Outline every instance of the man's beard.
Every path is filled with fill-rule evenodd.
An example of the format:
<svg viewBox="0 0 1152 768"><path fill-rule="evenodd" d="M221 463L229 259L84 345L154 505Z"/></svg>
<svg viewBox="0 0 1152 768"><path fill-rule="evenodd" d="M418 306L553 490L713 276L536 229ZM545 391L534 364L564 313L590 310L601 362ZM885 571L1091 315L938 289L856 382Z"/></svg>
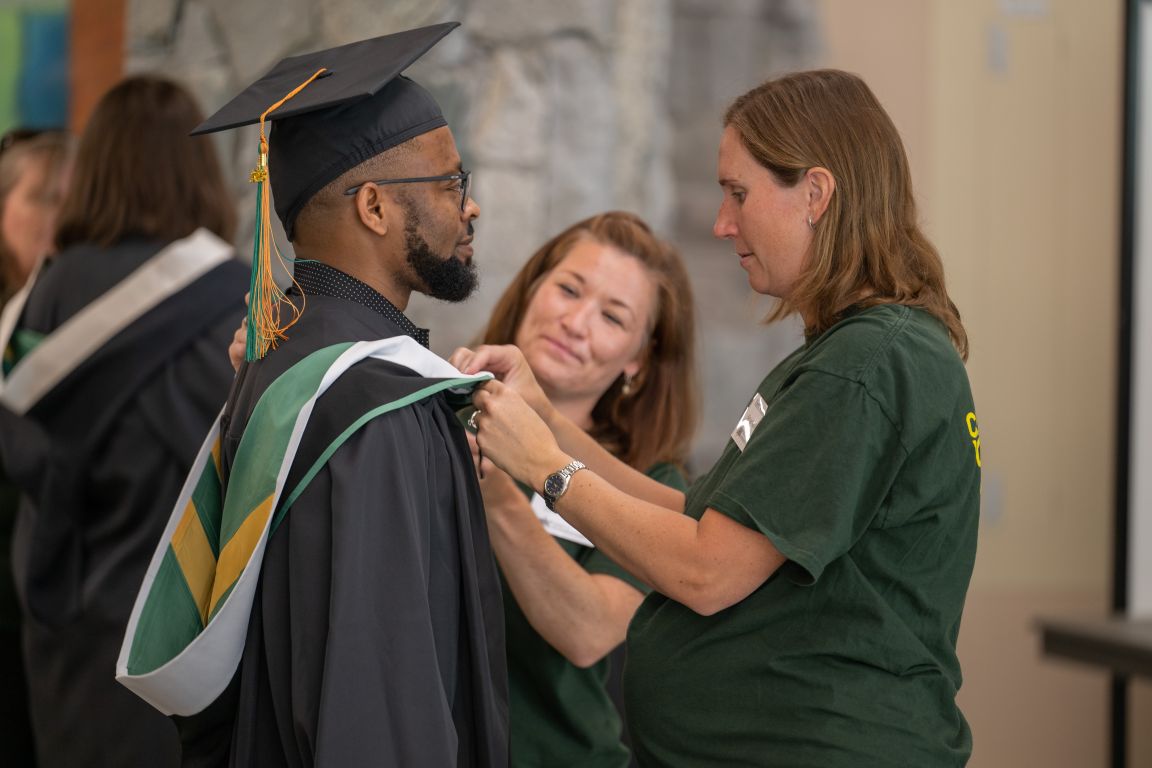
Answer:
<svg viewBox="0 0 1152 768"><path fill-rule="evenodd" d="M407 253L407 261L423 284L422 292L429 297L450 302L461 302L473 294L478 284L478 274L474 264L464 262L450 255L445 258L435 253L418 231L418 218L410 206L405 215L405 237ZM472 227L470 222L469 226L470 234Z"/></svg>

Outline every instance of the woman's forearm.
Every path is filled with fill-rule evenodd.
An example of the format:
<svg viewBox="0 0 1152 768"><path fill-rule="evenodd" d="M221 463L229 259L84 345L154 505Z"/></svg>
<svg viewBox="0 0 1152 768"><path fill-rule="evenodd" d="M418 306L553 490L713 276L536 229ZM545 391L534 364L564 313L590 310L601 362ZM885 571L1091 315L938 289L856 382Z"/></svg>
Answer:
<svg viewBox="0 0 1152 768"><path fill-rule="evenodd" d="M616 458L573 422L553 410L545 419L561 450L580 460L608 482L628 495L676 512L682 512L684 508L684 494L647 476ZM559 465L553 471L560 469Z"/></svg>
<svg viewBox="0 0 1152 768"><path fill-rule="evenodd" d="M523 508L514 514L505 514L500 510L489 511L489 529L493 547L508 585L532 627L553 647L576 666L585 667L597 662L623 641L629 622L643 598L641 592L620 579L608 575L587 573L537 522L526 498L522 500Z"/></svg>
<svg viewBox="0 0 1152 768"><path fill-rule="evenodd" d="M709 615L741 601L768 579L785 560L768 538L711 509L699 520L623 493L594 472L580 471L573 476L568 491L557 501L556 510L614 561L661 593L704 615Z"/></svg>

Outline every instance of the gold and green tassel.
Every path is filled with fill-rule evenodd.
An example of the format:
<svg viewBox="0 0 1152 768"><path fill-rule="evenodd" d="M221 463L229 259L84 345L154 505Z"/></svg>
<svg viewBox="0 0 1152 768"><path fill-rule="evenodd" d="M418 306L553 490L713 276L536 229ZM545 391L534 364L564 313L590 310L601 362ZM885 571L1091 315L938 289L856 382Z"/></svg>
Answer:
<svg viewBox="0 0 1152 768"><path fill-rule="evenodd" d="M265 131L265 121L268 115L296 95L326 70L322 68L265 111L260 118L259 165L250 173L250 182L257 184L256 218L251 272L246 344L246 360L251 361L259 360L287 336L285 332L301 318L305 303L303 292L293 276L292 281L302 298L298 307L274 281L273 256L287 271L287 265L276 244L271 225L268 155L268 143Z"/></svg>

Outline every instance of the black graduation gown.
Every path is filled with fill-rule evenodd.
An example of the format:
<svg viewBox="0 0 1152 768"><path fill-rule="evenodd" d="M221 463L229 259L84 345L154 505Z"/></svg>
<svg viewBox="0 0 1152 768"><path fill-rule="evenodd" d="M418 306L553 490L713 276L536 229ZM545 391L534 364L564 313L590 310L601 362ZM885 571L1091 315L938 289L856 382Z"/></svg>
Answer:
<svg viewBox="0 0 1152 768"><path fill-rule="evenodd" d="M464 435L444 395L437 395L373 419L341 446L286 514L267 546L240 669L228 692L203 714L181 722L187 765L220 765L224 751L230 751L229 765L266 767L449 766L503 766L507 764L507 690L501 597L474 470ZM244 427L260 395L279 374L314 350L339 342L391 337L404 333L394 321L354 301L311 293L301 322L288 331L290 339L258 363L243 365L222 424L225 481ZM351 368L317 401L285 488L294 488L301 474L344 428L369 409L413 389L413 371L371 359ZM226 730L231 718L231 743L203 723L214 720Z"/></svg>
<svg viewBox="0 0 1152 768"><path fill-rule="evenodd" d="M27 686L21 647L21 613L12 578L11 555L12 534L19 504L19 491L7 476L0 462L0 682L0 740L6 756L4 762L17 766L33 766L35 762L32 730L28 710ZM0 311L5 303L0 299Z"/></svg>
<svg viewBox="0 0 1152 768"><path fill-rule="evenodd" d="M82 364L20 419L0 407L0 457L23 492L13 543L14 576L24 615L24 651L37 750L40 766L173 766L179 763L179 740L170 720L114 681L115 664L136 592L199 446L226 398L233 375L225 350L244 310L247 268L227 261L148 312ZM130 239L108 249L80 246L65 250L44 267L27 303L19 326L48 334L160 251L162 243Z"/></svg>

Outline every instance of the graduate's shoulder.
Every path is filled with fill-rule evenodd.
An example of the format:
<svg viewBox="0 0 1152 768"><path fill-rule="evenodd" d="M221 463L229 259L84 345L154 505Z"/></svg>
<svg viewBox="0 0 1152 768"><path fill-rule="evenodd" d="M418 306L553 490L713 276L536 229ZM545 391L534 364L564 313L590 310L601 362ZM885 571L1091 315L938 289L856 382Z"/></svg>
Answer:
<svg viewBox="0 0 1152 768"><path fill-rule="evenodd" d="M40 270L28 300L26 311L34 326L41 325L44 318L60 319L69 316L101 295L123 279L162 247L162 243L134 239L105 248L90 244L73 245L47 259Z"/></svg>
<svg viewBox="0 0 1152 768"><path fill-rule="evenodd" d="M436 389L437 379L429 379L399 363L375 358L369 358L357 362L339 376L317 403L318 410L323 402L323 410L333 409L343 411L350 409L365 412L383 409L393 410L434 400L441 395L430 391Z"/></svg>
<svg viewBox="0 0 1152 768"><path fill-rule="evenodd" d="M166 243L154 239L131 237L107 247L85 243L75 244L52 256L44 264L33 286L26 313L33 327L46 323L54 327L132 276L164 248ZM186 285L180 293L190 301L205 302L188 308L198 313L243 309L243 295L248 283L248 267L234 259L227 259Z"/></svg>
<svg viewBox="0 0 1152 768"><path fill-rule="evenodd" d="M357 362L337 376L315 401L310 417L312 423L336 423L347 424L364 414L386 408L391 410L423 400L421 392L434 384L434 380L422 378L418 373L402 365L386 360L368 358ZM284 391L291 377L303 375L305 359L330 345L319 346L303 343L286 344L270 353L262 360L246 364L241 370L236 401L241 411L247 413L260 401Z"/></svg>
<svg viewBox="0 0 1152 768"><path fill-rule="evenodd" d="M452 431L459 428L461 440L463 433L435 380L423 378L409 369L392 362L376 359L367 359L357 363L340 375L316 401L303 436L300 450L303 455L319 455L319 450L335 445L343 445L345 441L371 445L371 463L376 466L385 456L406 457L424 456L429 447L450 444Z"/></svg>
<svg viewBox="0 0 1152 768"><path fill-rule="evenodd" d="M270 355L279 355L284 351L291 360L298 360L319 349L338 343L372 341L402 335L403 331L394 322L372 309L350 300L322 295L308 295L303 297L291 292L290 298L302 311L298 321L286 330L286 340Z"/></svg>

